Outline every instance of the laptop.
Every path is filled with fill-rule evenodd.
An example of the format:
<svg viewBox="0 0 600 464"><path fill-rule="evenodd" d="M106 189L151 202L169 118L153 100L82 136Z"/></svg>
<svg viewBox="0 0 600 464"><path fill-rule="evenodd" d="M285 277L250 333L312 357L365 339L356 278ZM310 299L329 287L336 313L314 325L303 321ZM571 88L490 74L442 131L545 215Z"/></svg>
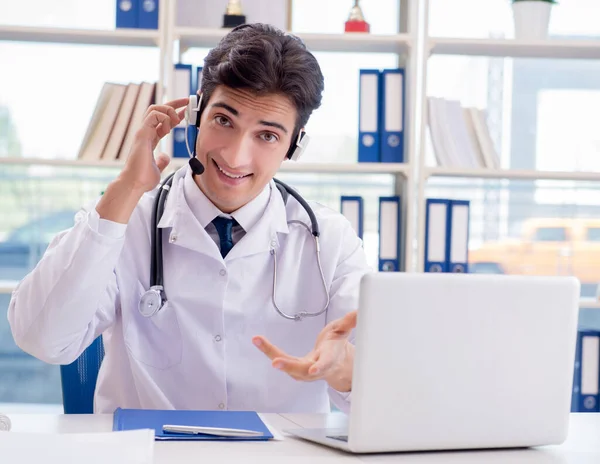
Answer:
<svg viewBox="0 0 600 464"><path fill-rule="evenodd" d="M356 453L473 449L518 448L562 443L566 439L570 412L577 330L580 283L576 278L436 273L380 273L366 274L361 281L355 344L356 348L351 405L346 430L314 429L286 430L292 435L328 446Z"/></svg>

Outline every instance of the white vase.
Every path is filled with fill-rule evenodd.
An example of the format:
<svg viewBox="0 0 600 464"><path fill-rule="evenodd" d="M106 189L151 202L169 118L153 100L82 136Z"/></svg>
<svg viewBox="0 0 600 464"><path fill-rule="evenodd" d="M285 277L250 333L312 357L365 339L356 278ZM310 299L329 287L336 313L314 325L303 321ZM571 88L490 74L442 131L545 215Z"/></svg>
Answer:
<svg viewBox="0 0 600 464"><path fill-rule="evenodd" d="M517 1L512 4L515 30L515 38L525 40L538 40L547 38L551 12L553 4L549 2L536 0L529 1Z"/></svg>

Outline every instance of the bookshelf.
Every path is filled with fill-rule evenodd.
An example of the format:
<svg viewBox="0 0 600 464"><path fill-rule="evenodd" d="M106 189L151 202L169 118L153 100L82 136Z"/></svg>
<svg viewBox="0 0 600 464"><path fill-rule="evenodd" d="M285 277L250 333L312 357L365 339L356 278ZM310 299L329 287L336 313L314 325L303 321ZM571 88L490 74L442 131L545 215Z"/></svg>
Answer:
<svg viewBox="0 0 600 464"><path fill-rule="evenodd" d="M428 17L430 0L399 0L403 16L398 34L389 35L367 34L332 34L298 33L309 49L315 52L376 53L393 53L398 55L400 64L406 68L405 151L405 164L383 164L284 163L280 172L347 174L389 174L394 176L396 193L401 195L404 209L402 238L405 270L422 272L423 266L425 203L425 186L430 178L452 178L529 180L600 181L600 173L497 169L461 169L426 166L424 149L427 124L427 82L429 57L440 55L454 55L515 58L600 59L600 40L562 40L526 41L511 39L480 39L437 37L429 36ZM0 41L117 46L156 47L160 50L160 57L156 65L159 70L157 96L160 101L168 100L172 89L174 64L184 51L193 48L209 48L215 46L227 31L222 29L201 29L175 26L177 0L160 0L159 30L122 29L110 30L95 30L9 26L0 26ZM29 158L0 158L0 165L37 165L119 169L124 165L121 161L52 160ZM169 169L173 169L188 161L183 159L173 159Z"/></svg>
<svg viewBox="0 0 600 464"><path fill-rule="evenodd" d="M419 41L423 43L420 59L422 65L419 76L422 91L419 95L419 104L420 114L417 121L416 138L418 142L416 169L417 184L414 200L417 204L415 242L413 253L414 258L412 269L421 272L424 268L424 256L426 205L426 189L428 180L435 178L462 178L483 180L485 179L533 181L549 180L554 181L577 181L591 183L600 182L600 172L578 171L571 172L559 171L544 171L532 169L504 169L433 167L426 164L425 148L428 125L427 83L430 58L445 55L493 58L528 58L578 60L600 60L600 39L561 39L549 38L545 40L532 40L484 38L460 38L431 36L429 30L429 11L432 0L423 0L421 4L423 21L420 28ZM600 308L600 302L582 302L582 307L591 308Z"/></svg>

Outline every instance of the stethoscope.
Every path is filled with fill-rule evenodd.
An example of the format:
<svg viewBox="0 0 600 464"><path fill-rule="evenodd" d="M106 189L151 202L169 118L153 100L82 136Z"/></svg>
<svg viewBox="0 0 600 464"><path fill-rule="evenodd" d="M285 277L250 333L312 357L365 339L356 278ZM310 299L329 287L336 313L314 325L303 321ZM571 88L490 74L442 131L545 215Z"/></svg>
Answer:
<svg viewBox="0 0 600 464"><path fill-rule="evenodd" d="M176 172L173 172L161 183L153 203L151 238L151 258L150 287L141 297L139 303L139 312L146 317L151 317L157 314L163 307L168 300L164 289L162 243L162 230L158 225L164 211L164 206ZM296 220L288 221L288 224L296 223L306 228L313 238L315 245L316 259L326 298L325 306L319 312L313 313L302 311L294 315L290 315L281 310L277 303L277 254L275 246L271 245L270 253L273 257L273 281L272 300L277 313L286 319L300 321L307 317L315 317L324 313L328 308L330 297L321 263L319 238L320 234L318 222L312 209L300 194L284 183L274 178L275 185L281 193L285 203L290 195L299 202L309 216L311 223L311 229L302 221ZM193 155L188 144L187 148L190 155L190 166L195 176L204 173L204 167L195 156L195 142ZM294 152L290 158L297 159L306 146L306 141L302 143L303 134L299 134ZM191 96L188 111L195 111L199 114L201 101L193 100L196 96ZM187 145L187 124L185 137ZM189 118L186 112L186 119L189 123Z"/></svg>

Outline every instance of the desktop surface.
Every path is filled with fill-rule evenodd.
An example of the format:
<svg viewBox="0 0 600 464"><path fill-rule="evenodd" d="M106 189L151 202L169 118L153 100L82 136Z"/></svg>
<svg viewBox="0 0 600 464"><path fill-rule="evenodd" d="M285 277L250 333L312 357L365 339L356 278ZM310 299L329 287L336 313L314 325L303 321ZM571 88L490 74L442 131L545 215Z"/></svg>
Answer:
<svg viewBox="0 0 600 464"><path fill-rule="evenodd" d="M600 413L573 413L570 418L569 434L566 442L561 445L544 446L539 448L508 450L434 452L354 455L285 435L283 440L267 442L155 442L154 463L159 464L182 464L204 462L263 464L297 463L324 464L347 463L397 463L445 464L464 463L587 464L600 463ZM108 432L112 430L112 415L10 414L14 432L76 433L81 432ZM280 431L295 428L344 428L347 424L347 417L341 413L326 414L261 414L262 418L272 427Z"/></svg>

